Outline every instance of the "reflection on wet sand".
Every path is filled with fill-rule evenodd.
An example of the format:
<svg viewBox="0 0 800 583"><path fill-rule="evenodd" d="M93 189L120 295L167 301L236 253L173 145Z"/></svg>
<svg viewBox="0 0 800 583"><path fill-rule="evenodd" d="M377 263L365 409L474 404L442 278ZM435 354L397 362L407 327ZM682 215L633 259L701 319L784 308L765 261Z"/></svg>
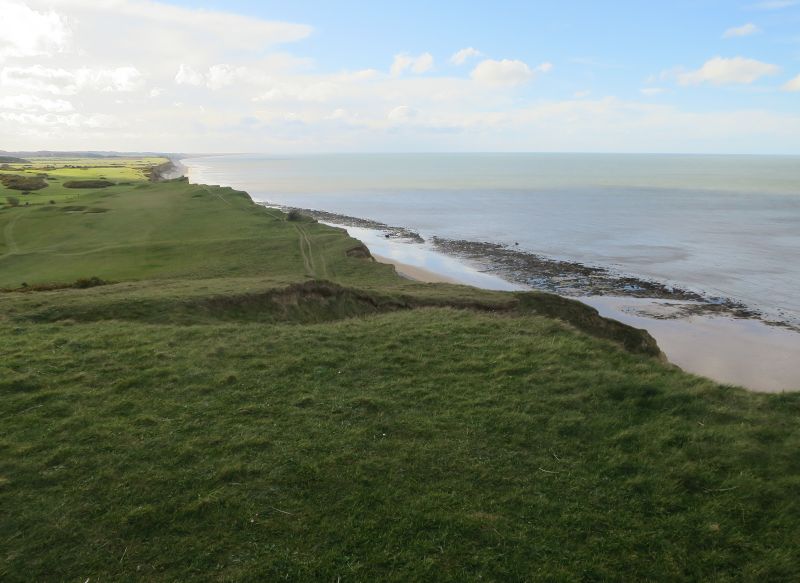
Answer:
<svg viewBox="0 0 800 583"><path fill-rule="evenodd" d="M702 315L678 316L686 311L681 303L647 299L610 297L589 297L580 299L597 309L603 315L633 326L646 329L655 337L659 345L670 361L687 371L714 379L720 382L742 386L758 391L773 392L788 390L800 390L800 333L782 328L768 325L758 320Z"/></svg>

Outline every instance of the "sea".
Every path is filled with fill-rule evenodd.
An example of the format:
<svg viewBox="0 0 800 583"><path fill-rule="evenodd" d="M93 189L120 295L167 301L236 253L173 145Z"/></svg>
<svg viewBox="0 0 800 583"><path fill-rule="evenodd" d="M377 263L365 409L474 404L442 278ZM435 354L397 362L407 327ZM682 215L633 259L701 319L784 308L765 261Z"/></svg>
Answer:
<svg viewBox="0 0 800 583"><path fill-rule="evenodd" d="M191 182L228 186L248 192L255 201L332 212L414 230L427 240L433 237L499 243L546 257L583 263L717 297L733 299L761 312L767 319L800 325L800 156L584 154L430 154L250 155L210 156L184 159Z"/></svg>

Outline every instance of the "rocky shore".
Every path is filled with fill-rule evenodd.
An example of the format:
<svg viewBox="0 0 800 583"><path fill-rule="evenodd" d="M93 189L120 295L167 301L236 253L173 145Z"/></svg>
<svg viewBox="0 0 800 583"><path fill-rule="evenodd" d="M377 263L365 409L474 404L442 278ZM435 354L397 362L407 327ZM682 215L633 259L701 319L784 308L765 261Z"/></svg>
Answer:
<svg viewBox="0 0 800 583"><path fill-rule="evenodd" d="M717 314L742 319L758 319L768 324L798 329L789 323L767 320L761 313L738 301L729 298L708 296L691 290L625 274L617 273L607 268L542 256L511 246L488 242L481 242L433 237L428 241L436 251L461 259L487 273L491 273L511 282L521 284L534 289L569 297L606 296L644 298L677 302L667 310L649 313L648 317L659 319L675 319L704 314L709 315ZM295 210L323 222L346 227L358 227L381 231L386 238L418 243L427 242L420 234L407 228L388 225L377 221L312 209L297 208L268 203L263 204L286 211Z"/></svg>
<svg viewBox="0 0 800 583"><path fill-rule="evenodd" d="M483 271L494 273L510 281L527 285L534 289L571 297L592 296L609 296L659 299L685 302L680 309L672 309L661 318L674 318L700 314L720 313L739 318L761 318L759 313L740 302L727 298L705 296L697 292L641 278L616 273L606 268L550 258L495 243L445 239L436 236L430 241L438 251L449 254L479 265Z"/></svg>

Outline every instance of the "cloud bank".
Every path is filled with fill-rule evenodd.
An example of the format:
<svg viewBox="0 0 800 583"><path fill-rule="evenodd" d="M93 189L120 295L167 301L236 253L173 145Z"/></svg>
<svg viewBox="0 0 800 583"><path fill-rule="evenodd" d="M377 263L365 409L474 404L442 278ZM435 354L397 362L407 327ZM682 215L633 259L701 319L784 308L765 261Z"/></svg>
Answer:
<svg viewBox="0 0 800 583"><path fill-rule="evenodd" d="M676 93L752 84L780 75L780 66L746 57L713 57L695 70L676 69L658 81L675 83L670 89L634 86L627 97L611 97L587 76L570 85L564 74L571 66L567 59L554 66L546 53L517 55L485 54L469 44L471 38L436 53L423 45L404 53L402 47L374 57L373 68L323 68L303 51L316 28L309 24L266 20L227 12L185 8L147 0L0 0L0 131L5 149L98 149L188 151L273 151L277 152L450 150L715 151L722 148L752 150L754 143L789 151L799 151L800 116L757 109L689 111L666 103ZM776 94L800 91L800 76L773 81ZM750 24L730 30L729 38L741 37L754 32ZM719 29L709 32L719 41Z"/></svg>

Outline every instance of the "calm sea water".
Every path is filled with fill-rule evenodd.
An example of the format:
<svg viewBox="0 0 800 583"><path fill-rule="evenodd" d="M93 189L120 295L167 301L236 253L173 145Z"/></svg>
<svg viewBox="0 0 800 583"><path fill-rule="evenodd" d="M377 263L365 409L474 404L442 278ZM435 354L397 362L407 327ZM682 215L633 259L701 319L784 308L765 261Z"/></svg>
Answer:
<svg viewBox="0 0 800 583"><path fill-rule="evenodd" d="M226 185L247 191L256 200L352 215L415 229L423 235L506 243L543 255L610 267L616 270L743 301L774 317L800 323L800 157L553 154L389 154L385 155L325 155L284 157L249 155L185 159L192 182Z"/></svg>

